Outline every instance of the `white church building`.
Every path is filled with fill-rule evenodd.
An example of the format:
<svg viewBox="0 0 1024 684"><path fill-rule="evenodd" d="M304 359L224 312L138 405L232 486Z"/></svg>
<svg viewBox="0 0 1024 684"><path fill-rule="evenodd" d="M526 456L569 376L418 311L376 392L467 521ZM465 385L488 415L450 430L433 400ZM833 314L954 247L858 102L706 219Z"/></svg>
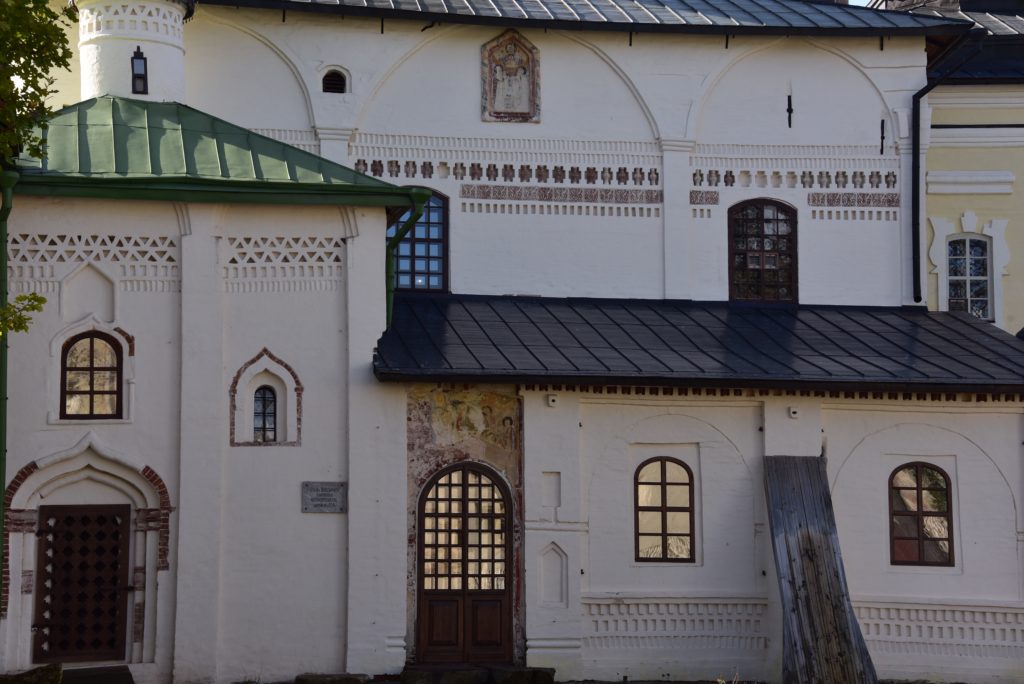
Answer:
<svg viewBox="0 0 1024 684"><path fill-rule="evenodd" d="M913 102L934 67L972 26L966 21L796 0L388 0L80 0L73 73L59 77L61 103L48 129L48 158L21 160L9 223L9 290L49 298L28 333L11 336L4 590L0 602L0 673L58 661L68 668L126 665L140 684L280 682L303 672L395 675L407 667L538 666L565 680L873 681L877 678L1018 683L1024 675L1024 342L969 314L929 313L919 301L929 235L914 205ZM976 278L992 277L990 257L972 252L960 264Z"/></svg>

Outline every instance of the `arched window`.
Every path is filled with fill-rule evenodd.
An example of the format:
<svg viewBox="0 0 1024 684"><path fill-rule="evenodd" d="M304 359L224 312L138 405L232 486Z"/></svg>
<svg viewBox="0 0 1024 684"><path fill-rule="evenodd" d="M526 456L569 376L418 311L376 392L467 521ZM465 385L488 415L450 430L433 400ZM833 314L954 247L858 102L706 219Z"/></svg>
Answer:
<svg viewBox="0 0 1024 684"><path fill-rule="evenodd" d="M277 417L276 394L274 389L267 385L262 385L254 392L253 410L254 442L260 443L277 442L276 415Z"/></svg>
<svg viewBox="0 0 1024 684"><path fill-rule="evenodd" d="M729 211L730 300L797 303L797 215L794 209L782 203L765 199L757 199L734 205Z"/></svg>
<svg viewBox="0 0 1024 684"><path fill-rule="evenodd" d="M322 88L324 93L347 93L347 81L345 75L341 72L337 70L331 70L324 75L322 81Z"/></svg>
<svg viewBox="0 0 1024 684"><path fill-rule="evenodd" d="M993 318L990 258L991 252L989 238L981 236L974 235L969 237L958 237L949 239L947 243L947 264L948 310L953 311L966 311L980 318L989 320Z"/></svg>
<svg viewBox="0 0 1024 684"><path fill-rule="evenodd" d="M928 463L917 462L900 465L892 474L889 480L890 506L890 531L891 565L925 565L954 566L954 555L952 531L951 489L949 477L942 469Z"/></svg>
<svg viewBox="0 0 1024 684"><path fill-rule="evenodd" d="M71 337L63 346L61 360L61 400L60 417L66 419L120 419L123 413L122 376L122 348L113 337L96 331L91 331Z"/></svg>
<svg viewBox="0 0 1024 684"><path fill-rule="evenodd" d="M646 461L639 466L635 474L635 559L642 562L694 562L694 536L693 479L691 471L687 465L675 459L664 457L657 457Z"/></svg>
<svg viewBox="0 0 1024 684"><path fill-rule="evenodd" d="M425 205L423 215L398 246L395 266L396 288L400 290L433 291L447 291L448 287L448 213L447 198L435 192ZM388 228L387 236L390 240L410 216L408 211Z"/></svg>

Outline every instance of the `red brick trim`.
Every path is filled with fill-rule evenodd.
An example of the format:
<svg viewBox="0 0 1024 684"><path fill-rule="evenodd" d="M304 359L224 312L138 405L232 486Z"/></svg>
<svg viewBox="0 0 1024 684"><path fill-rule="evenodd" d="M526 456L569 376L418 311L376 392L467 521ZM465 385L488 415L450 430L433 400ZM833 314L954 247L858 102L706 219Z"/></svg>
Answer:
<svg viewBox="0 0 1024 684"><path fill-rule="evenodd" d="M233 377L229 390L230 410L229 420L230 440L230 446L235 447L241 446L264 447L301 446L302 418L302 403L304 388L297 374L291 366L264 347L259 353L240 367ZM242 375L264 356L283 368L290 374L294 382L296 399L296 435L294 440L283 442L271 442L237 441L235 418L237 407L237 387Z"/></svg>
<svg viewBox="0 0 1024 684"><path fill-rule="evenodd" d="M170 515L174 508L171 504L169 492L163 480L148 464L139 471L143 476L154 488L158 494L160 503L159 512L159 526L158 559L157 570L169 570L169 559Z"/></svg>
<svg viewBox="0 0 1024 684"><path fill-rule="evenodd" d="M5 510L3 544L3 564L0 568L0 576L2 576L2 591L0 591L0 618L6 617L10 587L10 534L15 533L34 532L37 525L37 518L30 531L23 529L26 524L21 510L11 510L11 504L14 496L26 479L38 469L38 465L33 461L22 467L7 486L4 494L3 505Z"/></svg>

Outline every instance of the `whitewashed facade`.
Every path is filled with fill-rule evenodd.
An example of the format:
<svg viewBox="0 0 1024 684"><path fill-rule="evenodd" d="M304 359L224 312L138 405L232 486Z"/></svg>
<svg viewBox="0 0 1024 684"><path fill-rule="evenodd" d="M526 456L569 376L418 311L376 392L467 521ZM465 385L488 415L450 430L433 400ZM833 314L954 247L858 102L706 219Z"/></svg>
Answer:
<svg viewBox="0 0 1024 684"><path fill-rule="evenodd" d="M11 220L11 292L39 291L51 300L28 334L12 337L8 462L11 526L9 601L0 628L0 671L30 667L37 559L33 530L40 504L131 504L134 518L132 605L124 660L139 683L274 681L305 671L391 674L415 659L417 636L416 507L424 482L441 467L469 459L506 481L514 508L513 660L556 670L556 679L780 679L781 613L762 481L764 455L826 456L845 566L861 628L881 677L1019 682L1024 648L1024 523L1021 457L1024 404L1018 396L770 389L602 392L580 386L441 386L377 382L372 375L373 347L385 327L384 210L17 197ZM482 48L505 34L506 28L201 5L189 23L175 0L108 3L81 0L81 42L73 75L58 81L66 104L104 94L177 101L394 183L426 187L448 198L448 286L455 293L655 299L729 300L728 211L742 201L765 198L788 204L798 216L799 303L891 307L912 304L910 205L909 102L926 80L924 37L733 36L510 29L536 50L535 97L522 121L487 120ZM898 465L930 463L950 476L954 561L948 568L890 565L889 478ZM647 458L683 461L692 472L693 563L649 563L634 559L634 475ZM84 329L106 333L125 346L125 416L117 421L60 420L61 345ZM484 425L481 395L511 401L516 437L500 448L477 428L414 420L415 402L466 402L473 425ZM302 481L346 481L350 488L347 514L310 515L299 510ZM251 445L253 391L267 383L279 392L279 445ZM150 94L132 95L123 75L136 44L148 56ZM323 93L323 77L333 71L345 76L345 93ZM131 12L156 12L149 25Z"/></svg>

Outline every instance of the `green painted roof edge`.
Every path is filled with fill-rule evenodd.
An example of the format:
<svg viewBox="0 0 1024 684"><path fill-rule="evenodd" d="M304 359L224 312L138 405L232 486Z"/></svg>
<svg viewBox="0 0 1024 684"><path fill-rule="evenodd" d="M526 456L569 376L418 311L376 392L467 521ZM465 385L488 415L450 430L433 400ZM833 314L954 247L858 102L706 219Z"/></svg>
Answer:
<svg viewBox="0 0 1024 684"><path fill-rule="evenodd" d="M66 107L52 117L46 134L49 145L63 137L63 145L43 160L19 160L20 181L14 191L25 195L245 203L363 205L370 206L412 206L414 194L412 190L387 183L293 146L253 132L177 102L152 102L104 95ZM80 170L98 156L98 172ZM276 177L263 177L265 164ZM206 159L200 159L199 147L206 146Z"/></svg>

